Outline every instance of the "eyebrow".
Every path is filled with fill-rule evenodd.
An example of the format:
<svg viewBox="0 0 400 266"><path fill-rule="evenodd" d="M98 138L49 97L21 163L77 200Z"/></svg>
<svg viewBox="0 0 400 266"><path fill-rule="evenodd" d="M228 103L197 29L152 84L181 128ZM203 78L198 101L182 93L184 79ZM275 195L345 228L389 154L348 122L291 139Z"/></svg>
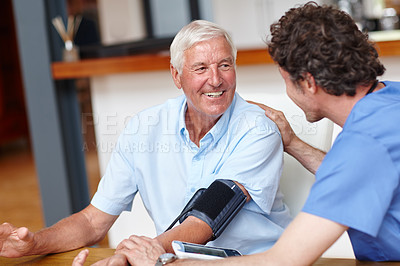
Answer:
<svg viewBox="0 0 400 266"><path fill-rule="evenodd" d="M234 61L232 57L231 56L226 58L225 58L220 61L219 63L225 62L229 62L229 63L233 64Z"/></svg>
<svg viewBox="0 0 400 266"><path fill-rule="evenodd" d="M194 63L194 64L189 67L191 68L195 68L199 66L206 65L204 62L198 62Z"/></svg>
<svg viewBox="0 0 400 266"><path fill-rule="evenodd" d="M227 62L231 64L233 64L233 59L231 56L229 57L224 58L218 62L218 64L222 63ZM189 67L193 68L204 65L208 65L204 62L197 62L192 65Z"/></svg>

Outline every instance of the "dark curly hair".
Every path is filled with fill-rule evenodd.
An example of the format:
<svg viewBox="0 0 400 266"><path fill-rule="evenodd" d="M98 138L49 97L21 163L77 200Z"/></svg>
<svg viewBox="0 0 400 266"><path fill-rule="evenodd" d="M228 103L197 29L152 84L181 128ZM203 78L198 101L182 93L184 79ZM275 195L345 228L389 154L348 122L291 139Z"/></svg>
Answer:
<svg viewBox="0 0 400 266"><path fill-rule="evenodd" d="M273 59L282 68L289 73L292 80L296 83L305 79L305 74L309 73L314 77L316 84L324 89L327 93L339 96L344 93L350 96L355 95L357 85L367 85L376 80L377 77L383 75L385 68L380 62L374 44L368 41L368 35L362 33L353 20L347 13L327 6L320 6L314 2L309 2L302 6L290 9L278 22L271 25L271 40L267 41L268 51Z"/></svg>

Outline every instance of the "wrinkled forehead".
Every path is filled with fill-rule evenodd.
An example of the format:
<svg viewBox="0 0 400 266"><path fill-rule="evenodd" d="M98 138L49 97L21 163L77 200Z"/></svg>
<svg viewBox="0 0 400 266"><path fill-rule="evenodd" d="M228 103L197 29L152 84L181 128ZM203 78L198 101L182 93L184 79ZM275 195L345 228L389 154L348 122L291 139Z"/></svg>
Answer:
<svg viewBox="0 0 400 266"><path fill-rule="evenodd" d="M234 64L234 59L231 48L229 44L224 37L216 37L214 38L194 43L191 47L185 50L183 54L183 64L185 65L189 64L190 65L195 63L197 64L202 63L207 64L225 62L232 64Z"/></svg>

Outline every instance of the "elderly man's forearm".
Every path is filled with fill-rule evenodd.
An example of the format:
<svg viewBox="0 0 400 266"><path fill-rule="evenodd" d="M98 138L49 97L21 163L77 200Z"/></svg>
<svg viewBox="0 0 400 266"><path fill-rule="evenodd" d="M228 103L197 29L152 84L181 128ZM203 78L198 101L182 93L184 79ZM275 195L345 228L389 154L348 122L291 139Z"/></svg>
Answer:
<svg viewBox="0 0 400 266"><path fill-rule="evenodd" d="M171 244L173 240L177 240L194 243L203 244L207 243L211 238L213 234L211 227L203 221L193 216L189 216L183 223L160 235L155 239L159 240L166 252L173 252L172 246Z"/></svg>
<svg viewBox="0 0 400 266"><path fill-rule="evenodd" d="M117 217L102 212L90 204L85 209L62 220L50 227L37 232L34 237L35 243L34 254L44 254L62 252L86 246L92 245L102 240Z"/></svg>

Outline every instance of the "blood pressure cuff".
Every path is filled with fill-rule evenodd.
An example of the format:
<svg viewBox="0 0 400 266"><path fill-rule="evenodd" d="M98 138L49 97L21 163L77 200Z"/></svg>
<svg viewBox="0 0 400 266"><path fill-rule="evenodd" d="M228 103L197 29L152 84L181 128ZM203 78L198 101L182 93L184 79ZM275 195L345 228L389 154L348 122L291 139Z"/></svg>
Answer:
<svg viewBox="0 0 400 266"><path fill-rule="evenodd" d="M220 236L226 227L241 209L246 201L246 197L241 189L231 180L217 179L206 189L202 188L197 191L185 207L181 213L170 226L167 230L171 229L178 220L181 223L189 216L197 217L207 223L211 228L213 232L213 240Z"/></svg>

